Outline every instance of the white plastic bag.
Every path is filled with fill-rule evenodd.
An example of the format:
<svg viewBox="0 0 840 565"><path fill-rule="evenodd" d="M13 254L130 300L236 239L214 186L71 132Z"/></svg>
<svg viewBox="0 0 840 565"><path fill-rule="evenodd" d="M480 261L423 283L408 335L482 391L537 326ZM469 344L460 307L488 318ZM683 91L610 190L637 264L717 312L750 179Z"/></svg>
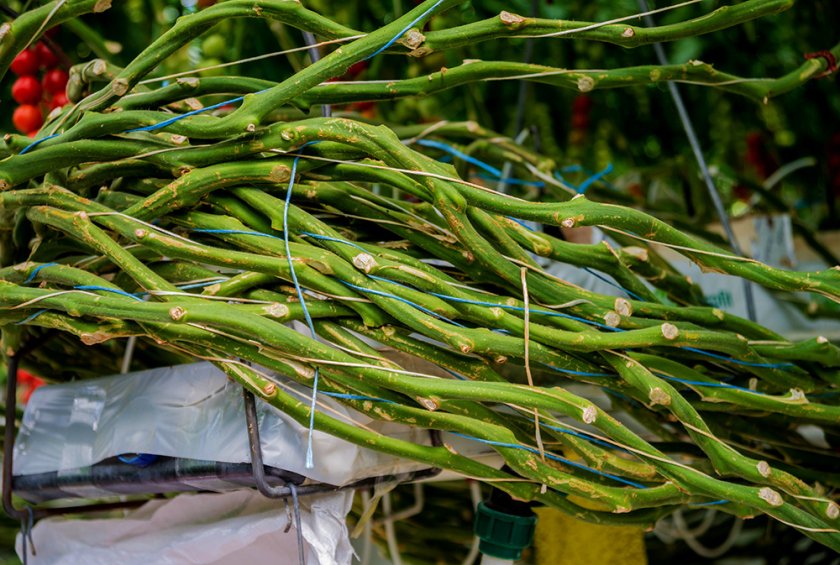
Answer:
<svg viewBox="0 0 840 565"><path fill-rule="evenodd" d="M232 463L248 463L250 459L241 387L210 363L196 363L38 388L33 394L27 406L14 448L14 475L28 475L85 468L108 458L127 453L144 453L171 457ZM340 486L367 477L404 473L420 469L425 465L367 449L318 431L313 434L314 469L304 468L308 429L287 415L258 399L257 403L264 464L294 472L314 480ZM428 445L431 441L426 430L389 422L377 421L343 406L333 399L322 395L318 400L333 416L348 418L391 437ZM297 387L305 400L311 393L308 389Z"/></svg>
<svg viewBox="0 0 840 565"><path fill-rule="evenodd" d="M282 501L267 499L250 489L220 494L185 494L170 500L153 500L123 518L90 520L51 518L38 522L31 533L37 554L29 553L29 563L57 565L173 565L194 564L208 565L249 564L297 565L299 561L295 527L284 533L290 517ZM301 497L301 519L307 565L335 565L350 564L353 554L345 521L352 503L352 491ZM22 540L19 533L16 545L18 555L22 557Z"/></svg>

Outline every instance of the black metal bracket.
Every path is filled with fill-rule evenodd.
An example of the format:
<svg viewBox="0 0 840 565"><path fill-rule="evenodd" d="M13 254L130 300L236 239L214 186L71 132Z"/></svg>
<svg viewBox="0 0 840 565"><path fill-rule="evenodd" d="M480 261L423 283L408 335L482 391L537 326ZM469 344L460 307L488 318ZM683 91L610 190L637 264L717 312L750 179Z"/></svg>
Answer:
<svg viewBox="0 0 840 565"><path fill-rule="evenodd" d="M336 486L320 483L305 485L300 481L290 481L284 486L273 486L267 483L265 476L255 398L253 393L243 388L243 394L253 474L255 483L260 493L269 498L284 498L292 496L292 486L297 493L302 495L345 490L355 490L374 486L383 481L384 477L373 477L359 480L344 486ZM400 482L410 482L433 477L442 471L438 468L429 468L418 471L405 473L393 478ZM436 430L429 430L432 445L441 446L440 433Z"/></svg>
<svg viewBox="0 0 840 565"><path fill-rule="evenodd" d="M360 480L342 487L331 486L322 483L300 486L304 479L298 482L291 481L282 486L274 486L266 483L255 398L253 393L243 387L243 395L253 476L258 490L262 495L271 498L281 498L287 501L289 496L292 498L299 556L300 563L304 565L305 561L300 512L299 495L360 489L372 486L382 481L382 477L378 477ZM416 472L408 473L393 479L402 482L409 482L432 477L440 473L442 469L436 468L431 468ZM441 444L439 432L435 430L430 430L432 444L437 446Z"/></svg>

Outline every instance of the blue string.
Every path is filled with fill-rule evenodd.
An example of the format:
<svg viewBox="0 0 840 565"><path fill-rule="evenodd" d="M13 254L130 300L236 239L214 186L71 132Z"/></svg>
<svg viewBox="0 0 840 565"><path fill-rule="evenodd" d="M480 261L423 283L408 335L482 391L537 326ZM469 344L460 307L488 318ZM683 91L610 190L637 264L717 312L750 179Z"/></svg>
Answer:
<svg viewBox="0 0 840 565"><path fill-rule="evenodd" d="M228 100L206 107L175 116L169 119L147 126L126 130L122 133L130 133L146 131L154 131L168 126L181 120L198 114L217 109L230 104L238 103L244 100L245 96L240 96L235 98ZM435 10L444 0L438 0L435 4L416 18L384 45L379 49L364 59L365 60L371 59L391 46L398 40L410 29L425 17ZM50 136L43 138L32 143L23 149L20 154L23 154L45 141L60 135L57 133ZM266 89L256 92L257 95L269 89Z"/></svg>
<svg viewBox="0 0 840 565"><path fill-rule="evenodd" d="M584 267L584 270L595 277L609 285L622 291L635 300L644 301L640 296L626 289L620 285L610 280L596 271L588 267Z"/></svg>
<svg viewBox="0 0 840 565"><path fill-rule="evenodd" d="M122 133L130 133L148 131L154 131L166 127L183 119L202 113L217 109L227 105L237 103L243 101L245 97L241 96L236 98L224 101L210 106L184 113L158 123L147 126L126 130ZM265 92L265 89L256 93Z"/></svg>
<svg viewBox="0 0 840 565"><path fill-rule="evenodd" d="M479 173L478 177L484 179L499 182L503 175L502 171L483 161L460 151L454 147L446 143L438 141L425 139L421 139L414 142L419 145L438 149L458 158L490 173L489 175ZM505 183L513 185L524 185L541 187L545 186L545 182L513 178L506 178ZM443 162L443 158L437 160ZM452 159L448 159L444 162L448 162Z"/></svg>
<svg viewBox="0 0 840 565"><path fill-rule="evenodd" d="M796 365L788 362L778 363L761 363L744 361L702 350L691 347L682 347L682 349L693 352L710 357L746 366L764 368L784 368L793 367Z"/></svg>
<svg viewBox="0 0 840 565"><path fill-rule="evenodd" d="M128 297L136 300L143 301L138 296L119 289L115 289L94 285L80 285L75 287L75 290L100 291L110 292ZM48 309L41 309L20 321L15 323L14 325L24 325L30 322L42 314L48 311ZM57 265L57 263L48 263L39 266L32 272L24 284L25 284L31 281L39 270L46 267Z"/></svg>
<svg viewBox="0 0 840 565"><path fill-rule="evenodd" d="M362 60L367 60L372 58L383 52L399 39L409 30L413 27L420 21L436 9L444 0L438 0L436 3L416 18L384 45L376 51L364 59Z"/></svg>
<svg viewBox="0 0 840 565"><path fill-rule="evenodd" d="M713 501L701 503L689 503L688 506L699 507L705 506L709 506L725 504L729 503L730 501L723 499Z"/></svg>
<svg viewBox="0 0 840 565"><path fill-rule="evenodd" d="M288 213L295 180L297 166L301 155L296 155L293 160L283 211L283 238L287 260L295 290L302 308L306 322L314 339L316 335L312 319L305 302L304 294L297 277L290 248L289 235ZM314 467L313 452L313 443L314 423L318 389L319 375L319 369L316 365L313 382L310 409L310 416L305 466L308 470ZM299 153L307 146L319 142L311 141L304 144L297 149Z"/></svg>
<svg viewBox="0 0 840 565"><path fill-rule="evenodd" d="M117 457L120 462L143 468L148 466L155 462L158 458L158 456L153 454L147 454L144 453L140 454L135 454L121 455Z"/></svg>
<svg viewBox="0 0 840 565"><path fill-rule="evenodd" d="M513 221L521 226L526 229L533 232L534 231L536 231L524 221L520 219L510 216L506 216L506 218Z"/></svg>
<svg viewBox="0 0 840 565"><path fill-rule="evenodd" d="M225 234L248 235L273 238L278 240L282 238L269 234L261 232L245 230L227 229L214 229L196 228L189 230L193 232L213 234Z"/></svg>
<svg viewBox="0 0 840 565"><path fill-rule="evenodd" d="M454 371L441 367L443 370L449 373L455 377L460 380L471 380L466 377Z"/></svg>
<svg viewBox="0 0 840 565"><path fill-rule="evenodd" d="M352 394L341 393L331 392L326 392L322 391L321 394L324 395L337 398L352 400L373 401L387 403L395 403L395 401L390 400L381 398Z"/></svg>
<svg viewBox="0 0 840 565"><path fill-rule="evenodd" d="M542 427L554 430L566 434L571 435L595 444L612 449L618 450L627 453L628 451L610 443L590 436L584 433L579 432L566 428L547 424L541 422Z"/></svg>
<svg viewBox="0 0 840 565"><path fill-rule="evenodd" d="M544 187L545 183L542 181L538 181L515 178L516 177L509 177L505 179L505 183L511 185L520 185L540 187ZM497 176L493 176L485 174L477 174L478 177L484 180L490 180L499 182L501 175Z"/></svg>
<svg viewBox="0 0 840 565"><path fill-rule="evenodd" d="M548 452L544 452L545 457L595 474L633 487L642 489L649 488L645 485L629 480L622 477L601 471L556 455ZM532 447L516 444L483 439L455 432L449 432L454 435L482 443L494 446L524 450L541 456L540 450Z"/></svg>
<svg viewBox="0 0 840 565"><path fill-rule="evenodd" d="M765 368L783 368L796 366L792 363L760 363L744 361L691 347L682 347L682 349L710 357L746 366ZM524 312L523 307L466 299L429 291L424 291L433 296L449 301L488 307L497 307L508 310ZM538 309L529 309L529 313L554 317L560 317L570 319L611 331L627 331L580 317L558 312ZM366 291L396 299L406 303L424 312L460 327L465 327L417 304L392 294L356 286L344 281L340 282L358 290ZM281 239L276 236L255 231L216 229L193 229L193 232L225 234L223 233L261 236ZM364 248L352 242L338 238L306 232L300 234L318 239L336 242L351 246L366 252ZM601 276L596 272L587 267L585 270L605 282L622 290L636 300L643 300L633 293ZM611 376L605 373L590 373L561 370L556 367L546 365L555 370L583 376ZM367 275L372 279L408 288L408 286L393 280L373 275ZM301 293L292 262L290 257L289 259L293 280L300 299ZM39 269L56 264L50 263L39 266L32 272L26 282L30 282ZM294 157L292 172L296 172L297 163L300 157ZM287 245L286 252L289 258L288 238L284 230L284 241ZM291 190L287 194L286 206L290 203ZM287 217L287 208L284 206L284 227ZM102 287L90 290L116 291ZM305 315L308 319L308 311L302 301ZM317 142L307 142L302 148ZM137 297L120 291L127 296ZM697 382L709 386L714 386L707 383ZM744 388L733 385L730 386L734 388ZM518 222L516 218L510 218Z"/></svg>
<svg viewBox="0 0 840 565"><path fill-rule="evenodd" d="M24 325L33 320L42 314L48 311L47 309L42 309L38 311L37 311L24 319L20 321L15 323L14 325Z"/></svg>
<svg viewBox="0 0 840 565"><path fill-rule="evenodd" d="M311 237L315 239L335 242L345 244L360 250L364 252L368 251L359 245L349 241L333 237L321 235L309 232L300 232L300 234L306 236Z"/></svg>
<svg viewBox="0 0 840 565"><path fill-rule="evenodd" d="M359 286L340 279L337 279L343 284L355 290L362 292L369 293L393 299L413 307L427 314L446 322L462 328L465 326L446 317L409 300L393 294Z"/></svg>
<svg viewBox="0 0 840 565"><path fill-rule="evenodd" d="M49 263L41 264L31 271L29 275L23 283L25 285L33 281L36 276L37 276L38 272L45 268L53 266L58 266L58 263L51 262Z"/></svg>
<svg viewBox="0 0 840 565"><path fill-rule="evenodd" d="M502 171L480 160L462 152L453 147L452 146L442 142L425 139L416 140L416 144L441 150L451 154L490 173L497 178L502 176Z"/></svg>
<svg viewBox="0 0 840 565"><path fill-rule="evenodd" d="M786 362L780 363L760 363L744 361L727 356L717 354L699 349L683 346L681 349L740 365L763 368L786 368L795 366L795 364ZM610 331L617 332L623 332L628 330L613 327L597 322L583 318L563 313L538 309L529 309L530 314L547 315L545 316L567 318ZM489 307L496 307L508 310L524 312L524 307L520 307L489 302L470 300L428 291L423 292L442 299L463 303ZM391 283L409 288L401 283L373 275L367 275L373 279Z"/></svg>
<svg viewBox="0 0 840 565"><path fill-rule="evenodd" d="M703 386L705 387L729 389L745 391L754 394L765 395L765 393L744 387L721 382L709 382L683 379L671 376L657 371L653 371L654 374L664 379L688 385Z"/></svg>
<svg viewBox="0 0 840 565"><path fill-rule="evenodd" d="M584 194L589 187L595 182L599 180L604 176L612 172L613 168L612 163L609 163L604 169L592 175L583 181L577 188L577 194Z"/></svg>
<svg viewBox="0 0 840 565"><path fill-rule="evenodd" d="M214 279L214 280L197 283L193 283L181 285L176 285L179 289L183 290L187 290L195 288L199 288L207 286L228 280L227 278Z"/></svg>
<svg viewBox="0 0 840 565"><path fill-rule="evenodd" d="M557 367L547 364L541 364L548 368L558 372L581 376L592 377L610 377L614 376L613 374L600 372L591 372L579 371L570 369L566 369Z"/></svg>
<svg viewBox="0 0 840 565"><path fill-rule="evenodd" d="M588 188L590 184L596 180L602 180L607 187L613 190L617 190L616 187L609 182L601 178L612 170L612 165L611 163L606 167L609 169L598 173L593 173L585 168L578 164L571 165L561 168L559 172L554 172L554 177L562 182L574 188L574 184L569 182L563 178L560 172L570 173L581 172L597 177L587 184L588 179L584 181L581 186L584 186L584 191Z"/></svg>
<svg viewBox="0 0 840 565"><path fill-rule="evenodd" d="M187 290L195 288L199 288L207 286L228 280L227 278L218 278L213 280L196 283L192 283L180 285L176 285L176 288L183 290ZM150 295L150 293L145 291L134 294L136 296L141 297Z"/></svg>
<svg viewBox="0 0 840 565"><path fill-rule="evenodd" d="M59 136L59 133L56 133L37 140L31 143L22 150L19 154L22 155L44 142L48 140Z"/></svg>
<svg viewBox="0 0 840 565"><path fill-rule="evenodd" d="M74 287L76 290L89 291L101 291L108 292L116 294L130 298L134 300L142 302L144 300L136 295L132 294L120 289L109 288L107 287L95 285L81 285Z"/></svg>
<svg viewBox="0 0 840 565"><path fill-rule="evenodd" d="M555 171L553 175L555 179L568 186L576 189L575 185L572 183L568 181L557 171Z"/></svg>
<svg viewBox="0 0 840 565"><path fill-rule="evenodd" d="M442 299L456 302L488 307L496 307L508 310L524 312L526 308L498 303L470 300L425 290L423 292ZM529 313L554 317L560 317L574 320L613 331L618 331L618 328L614 328L601 323L564 313L529 308ZM385 278L372 275L367 275L372 279L390 283L408 288L407 286L395 281Z"/></svg>

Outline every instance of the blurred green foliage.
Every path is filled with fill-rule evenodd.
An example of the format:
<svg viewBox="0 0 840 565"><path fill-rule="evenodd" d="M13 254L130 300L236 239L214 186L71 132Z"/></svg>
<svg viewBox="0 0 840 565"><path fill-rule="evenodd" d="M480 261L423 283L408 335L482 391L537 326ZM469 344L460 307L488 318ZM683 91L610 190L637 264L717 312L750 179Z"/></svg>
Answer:
<svg viewBox="0 0 840 565"><path fill-rule="evenodd" d="M615 171L609 176L623 193L614 196L703 223L713 219L684 133L667 89L656 86L593 92L582 101L577 93L542 85L530 85L524 89L522 126L535 128L528 142L561 164L578 163L593 171L612 163ZM798 170L773 190L811 227L839 227L836 200L840 190L840 105L835 74L763 104L701 86L685 85L681 88L710 165L718 174L718 185L735 212L745 211L751 194L749 183L760 183L779 166L804 157L816 158L817 165ZM743 77L777 77L800 65L805 54L831 47L837 40L840 5L836 0L801 0L789 11L705 36L678 41L665 46L671 62L679 63L696 58ZM531 62L570 68L610 68L655 63L652 46L631 49L569 38L533 40L515 39L484 42L420 58L379 57L357 78L397 78L415 76L460 64L467 59L523 61L528 53ZM471 85L431 97L378 103L376 118L398 124L417 121L473 119L514 137L520 85L513 81ZM298 30L257 20L225 21L178 53L158 69L158 75L250 57L303 44ZM117 65L131 59L183 14L213 2L194 0L123 0L104 13L85 16L82 21L122 48L110 58ZM530 0L488 0L469 2L431 19L429 29L440 29L495 16L502 10L545 18L602 21L639 12L637 0L538 2ZM412 0L303 0L305 5L355 29L371 31L413 6ZM308 55L300 53L237 65L231 72L280 81L308 62ZM93 48L64 25L55 40L75 63L95 57ZM667 24L702 15L728 2L707 0L657 15L657 24ZM11 131L10 77L0 87L3 103L0 130ZM18 0L7 3L13 10L38 3Z"/></svg>

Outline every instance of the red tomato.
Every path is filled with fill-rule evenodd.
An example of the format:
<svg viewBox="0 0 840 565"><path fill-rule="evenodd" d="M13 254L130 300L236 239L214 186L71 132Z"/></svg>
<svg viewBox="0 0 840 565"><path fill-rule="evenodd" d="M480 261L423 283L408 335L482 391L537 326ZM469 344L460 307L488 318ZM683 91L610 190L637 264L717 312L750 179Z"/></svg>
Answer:
<svg viewBox="0 0 840 565"><path fill-rule="evenodd" d="M58 65L58 58L46 44L40 42L36 44L34 49L39 59L40 65L47 69L51 69Z"/></svg>
<svg viewBox="0 0 840 565"><path fill-rule="evenodd" d="M44 90L49 93L55 95L60 93L64 93L68 80L68 72L57 68L47 71L44 75L42 82Z"/></svg>
<svg viewBox="0 0 840 565"><path fill-rule="evenodd" d="M12 96L17 103L21 104L37 104L41 101L42 91L41 85L35 76L22 76L14 82L11 90Z"/></svg>
<svg viewBox="0 0 840 565"><path fill-rule="evenodd" d="M12 62L10 67L13 73L19 76L30 75L34 75L38 70L40 66L40 61L36 52L31 49L26 49L17 55Z"/></svg>
<svg viewBox="0 0 840 565"><path fill-rule="evenodd" d="M64 92L61 92L54 95L51 101L49 106L50 110L61 107L63 107L69 103L69 100Z"/></svg>
<svg viewBox="0 0 840 565"><path fill-rule="evenodd" d="M366 60L362 60L355 63L350 66L345 74L350 77L356 77L368 68L368 63Z"/></svg>
<svg viewBox="0 0 840 565"><path fill-rule="evenodd" d="M37 131L43 124L43 118L40 110L36 105L30 104L24 104L15 109L12 119L14 125L21 133L28 134Z"/></svg>
<svg viewBox="0 0 840 565"><path fill-rule="evenodd" d="M18 370L18 381L22 403L28 403L35 389L46 384L44 380L23 370Z"/></svg>

